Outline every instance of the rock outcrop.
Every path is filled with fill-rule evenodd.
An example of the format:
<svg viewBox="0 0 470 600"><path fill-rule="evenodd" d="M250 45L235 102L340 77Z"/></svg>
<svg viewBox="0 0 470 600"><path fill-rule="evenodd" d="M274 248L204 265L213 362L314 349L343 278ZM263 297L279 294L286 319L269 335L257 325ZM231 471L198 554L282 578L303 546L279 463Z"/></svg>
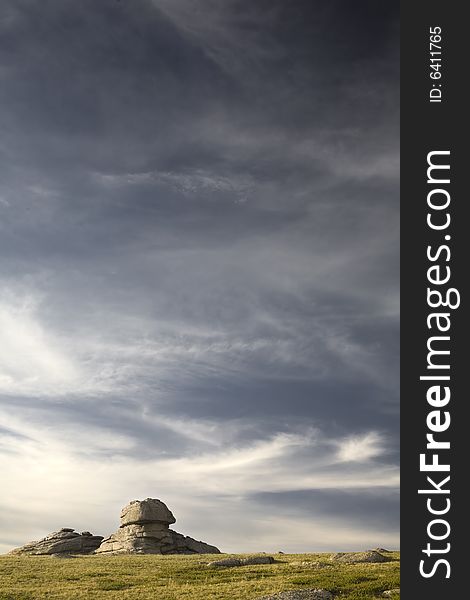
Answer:
<svg viewBox="0 0 470 600"><path fill-rule="evenodd" d="M45 555L58 555L85 554L92 554L100 545L104 536L94 536L89 532L85 531L80 534L69 528L61 528L58 532L54 532L39 541L34 541L11 551L10 554Z"/></svg>
<svg viewBox="0 0 470 600"><path fill-rule="evenodd" d="M217 554L221 551L216 547L183 535L169 529L170 524L177 522L172 513L164 503L156 499L148 498L142 501L135 500L131 502L122 509L120 517L120 528L109 537L103 540L96 552L98 554L125 554L130 553L153 554Z"/></svg>

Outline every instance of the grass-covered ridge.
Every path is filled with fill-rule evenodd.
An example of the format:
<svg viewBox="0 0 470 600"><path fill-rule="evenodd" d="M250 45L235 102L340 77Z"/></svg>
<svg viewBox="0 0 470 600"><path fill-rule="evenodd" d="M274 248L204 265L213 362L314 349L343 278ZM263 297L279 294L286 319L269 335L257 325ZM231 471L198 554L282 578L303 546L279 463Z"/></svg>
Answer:
<svg viewBox="0 0 470 600"><path fill-rule="evenodd" d="M0 600L80 599L107 600L237 600L254 600L261 596L290 589L313 588L326 588L343 600L363 600L383 597L381 592L399 587L399 553L389 553L390 562L370 564L341 564L331 562L329 554L272 555L276 558L276 564L226 568L208 567L207 563L225 556L193 555L189 556L175 555L162 556L156 555L88 556L63 559L44 556L0 556Z"/></svg>

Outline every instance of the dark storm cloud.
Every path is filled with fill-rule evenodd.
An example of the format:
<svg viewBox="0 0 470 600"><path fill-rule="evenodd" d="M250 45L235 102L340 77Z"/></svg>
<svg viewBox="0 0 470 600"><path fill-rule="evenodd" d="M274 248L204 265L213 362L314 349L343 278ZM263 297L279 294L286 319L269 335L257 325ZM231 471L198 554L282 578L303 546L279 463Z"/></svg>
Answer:
<svg viewBox="0 0 470 600"><path fill-rule="evenodd" d="M351 548L355 539L367 539L366 508L385 539L396 540L396 496L379 490L396 488L398 411L398 209L397 205L398 109L397 10L395 3L301 2L187 0L5 1L0 10L0 248L2 255L0 385L5 422L5 447L17 455L11 486L20 499L27 480L45 507L48 492L26 464L30 457L65 456L43 461L50 480L67 491L68 472L76 472L103 501L112 492L117 507L138 493L179 499L183 489L217 514L231 513L235 524L244 505L262 511L260 501L292 508L292 519L311 519L312 511L343 523L346 503L350 502ZM226 525L227 544L242 550L245 533ZM147 483L133 481L139 462L156 465ZM339 538L325 529L322 547L335 546ZM302 526L291 548L302 549ZM270 544L270 536L261 527L256 536ZM193 519L187 506L179 500L188 523ZM93 474L102 467L107 473L96 481Z"/></svg>

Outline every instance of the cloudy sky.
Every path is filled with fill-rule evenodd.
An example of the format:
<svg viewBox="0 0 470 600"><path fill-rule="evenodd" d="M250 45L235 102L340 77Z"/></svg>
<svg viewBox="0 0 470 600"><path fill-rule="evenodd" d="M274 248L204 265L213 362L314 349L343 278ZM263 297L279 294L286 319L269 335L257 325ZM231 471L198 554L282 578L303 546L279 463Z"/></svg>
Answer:
<svg viewBox="0 0 470 600"><path fill-rule="evenodd" d="M131 499L157 497L167 503L178 518L174 529L231 551L323 551L398 546L398 3L304 0L3 0L0 10L0 445L1 452L0 552L66 526L105 535L117 529L119 509Z"/></svg>

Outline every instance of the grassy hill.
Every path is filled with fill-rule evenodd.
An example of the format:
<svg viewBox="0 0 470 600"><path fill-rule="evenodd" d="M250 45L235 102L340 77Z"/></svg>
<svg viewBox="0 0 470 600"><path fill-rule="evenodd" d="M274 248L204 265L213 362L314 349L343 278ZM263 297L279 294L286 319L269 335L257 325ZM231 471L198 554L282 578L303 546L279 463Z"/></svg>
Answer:
<svg viewBox="0 0 470 600"><path fill-rule="evenodd" d="M276 564L227 568L207 567L208 561L223 558L219 556L195 555L189 556L173 555L89 556L66 559L48 557L0 556L0 600L70 600L75 599L114 600L253 600L264 595L290 589L313 588L323 588L329 590L343 600L363 600L384 597L381 592L399 587L399 553L390 553L391 562L371 564L340 564L331 562L329 554L272 555L276 557Z"/></svg>

